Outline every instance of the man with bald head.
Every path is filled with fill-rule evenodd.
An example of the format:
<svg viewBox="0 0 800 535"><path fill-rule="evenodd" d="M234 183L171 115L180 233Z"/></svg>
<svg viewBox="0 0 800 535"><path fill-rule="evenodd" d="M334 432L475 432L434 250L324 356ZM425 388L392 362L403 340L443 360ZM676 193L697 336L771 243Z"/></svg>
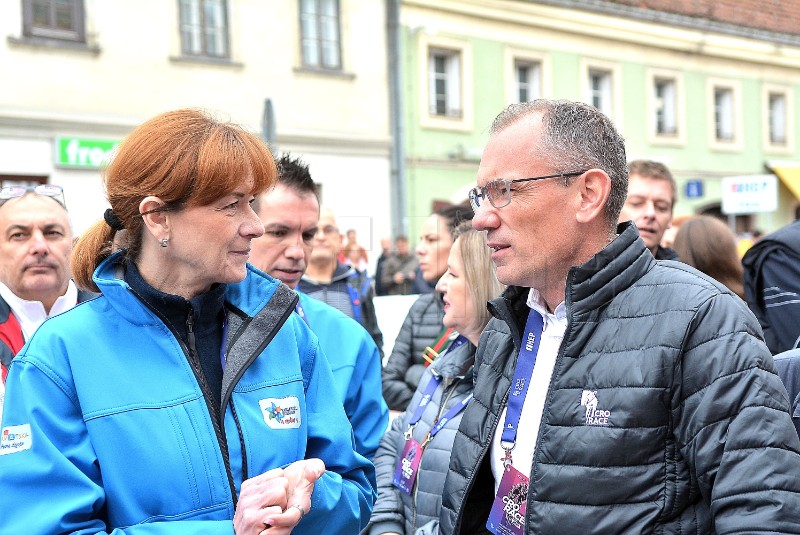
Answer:
<svg viewBox="0 0 800 535"><path fill-rule="evenodd" d="M545 99L510 105L494 119L470 197L473 228L485 232L498 280L508 288L487 306L493 317L484 330L475 353L473 400L465 408L453 443L439 521L439 533L584 533L616 535L622 533L796 533L800 520L800 444L789 412L790 404L756 319L742 300L709 277L678 262L657 260L644 237L657 231L651 214L647 233L629 221L617 225L626 198L631 199L624 141L610 119L586 103ZM668 185L664 196L642 195L647 211L669 214L672 198Z"/></svg>
<svg viewBox="0 0 800 535"><path fill-rule="evenodd" d="M298 289L312 297L318 299L335 308L359 322L369 332L382 354L383 337L378 324L373 302L374 291L370 279L363 274L359 274L353 267L339 262L338 255L342 246L342 236L339 230L335 214L328 208L323 207L320 211L317 231L313 240L313 249L310 254L307 268L298 285Z"/></svg>
<svg viewBox="0 0 800 535"><path fill-rule="evenodd" d="M53 185L42 185L32 189L20 186L8 186L0 189L0 359L2 365L2 379L4 383L11 360L38 328L47 318L73 308L78 301L78 290L70 278L70 257L73 241L72 230L60 187Z"/></svg>

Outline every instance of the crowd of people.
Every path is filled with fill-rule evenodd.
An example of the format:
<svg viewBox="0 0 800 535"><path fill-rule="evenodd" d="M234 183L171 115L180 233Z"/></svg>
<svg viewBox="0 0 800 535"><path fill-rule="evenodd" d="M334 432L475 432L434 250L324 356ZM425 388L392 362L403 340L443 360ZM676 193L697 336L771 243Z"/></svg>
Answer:
<svg viewBox="0 0 800 535"><path fill-rule="evenodd" d="M374 274L369 274L367 250L321 201L308 165L290 153L276 157L255 134L196 109L163 113L138 126L122 143L102 176L110 208L75 241L63 191L57 184L0 188L0 407L1 411L0 486L16 498L0 514L1 531L11 533L464 534L581 533L797 533L800 520L800 292L800 220L761 239L741 259L732 230L710 215L687 217L672 235L677 186L669 169L659 161L627 161L624 141L608 118L590 105L558 99L510 105L494 119L469 200L436 208L425 221L415 250L406 235L383 239ZM385 359L375 296L417 294Z"/></svg>

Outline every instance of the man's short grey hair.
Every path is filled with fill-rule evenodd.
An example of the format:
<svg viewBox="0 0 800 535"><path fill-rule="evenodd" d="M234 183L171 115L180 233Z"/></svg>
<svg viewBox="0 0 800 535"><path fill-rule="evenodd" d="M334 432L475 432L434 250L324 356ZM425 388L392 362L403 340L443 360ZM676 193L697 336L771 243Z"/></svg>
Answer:
<svg viewBox="0 0 800 535"><path fill-rule="evenodd" d="M612 230L616 228L616 223L627 196L628 178L624 140L607 116L588 104L573 101L540 99L530 102L511 104L494 119L489 132L493 135L524 118L539 113L542 117L543 135L538 146L530 148L550 165L552 173L582 171L594 168L603 169L611 178L611 191L605 207L605 216Z"/></svg>

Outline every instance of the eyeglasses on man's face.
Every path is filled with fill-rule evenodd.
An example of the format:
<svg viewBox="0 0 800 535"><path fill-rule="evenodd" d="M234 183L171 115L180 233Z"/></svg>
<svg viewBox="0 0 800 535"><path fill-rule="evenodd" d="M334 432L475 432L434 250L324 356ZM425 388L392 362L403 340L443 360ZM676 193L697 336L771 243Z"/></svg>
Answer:
<svg viewBox="0 0 800 535"><path fill-rule="evenodd" d="M511 203L511 184L515 183L542 180L556 178L567 178L584 174L587 171L577 171L575 172L562 173L551 175L511 180L507 180L500 178L490 181L482 187L476 187L469 191L469 199L472 209L476 212L481 205L482 199L487 199L494 208L502 208Z"/></svg>
<svg viewBox="0 0 800 535"><path fill-rule="evenodd" d="M40 184L36 186L23 186L19 185L11 186L7 186L0 188L0 207L9 200L22 197L28 192L31 191L38 195L52 198L65 208L65 201L62 187L54 184Z"/></svg>

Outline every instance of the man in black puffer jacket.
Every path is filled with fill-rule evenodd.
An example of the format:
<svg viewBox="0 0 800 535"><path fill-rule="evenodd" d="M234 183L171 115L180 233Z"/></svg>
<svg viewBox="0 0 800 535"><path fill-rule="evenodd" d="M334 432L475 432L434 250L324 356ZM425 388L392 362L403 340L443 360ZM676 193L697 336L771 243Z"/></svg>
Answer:
<svg viewBox="0 0 800 535"><path fill-rule="evenodd" d="M757 241L747 252L742 259L744 270L744 288L746 301L758 319L764 331L766 342L774 355L800 346L800 219Z"/></svg>
<svg viewBox="0 0 800 535"><path fill-rule="evenodd" d="M627 175L624 142L608 119L591 106L571 101L538 101L510 106L496 118L479 168L478 185L469 195L476 213L472 226L485 231L499 280L511 287L489 306L494 318L481 336L475 363L475 397L464 413L452 451L440 518L440 533L622 533L797 533L800 523L800 443L788 413L789 403L757 321L742 302L717 282L678 262L654 260L631 222L615 226L626 192Z"/></svg>
<svg viewBox="0 0 800 535"><path fill-rule="evenodd" d="M437 338L443 335L443 325L444 307L441 293L434 292L420 296L412 305L395 340L392 352L383 370L382 379L383 396L390 410L404 411L410 400L426 368L426 364L422 356L426 351L426 347L435 345Z"/></svg>

